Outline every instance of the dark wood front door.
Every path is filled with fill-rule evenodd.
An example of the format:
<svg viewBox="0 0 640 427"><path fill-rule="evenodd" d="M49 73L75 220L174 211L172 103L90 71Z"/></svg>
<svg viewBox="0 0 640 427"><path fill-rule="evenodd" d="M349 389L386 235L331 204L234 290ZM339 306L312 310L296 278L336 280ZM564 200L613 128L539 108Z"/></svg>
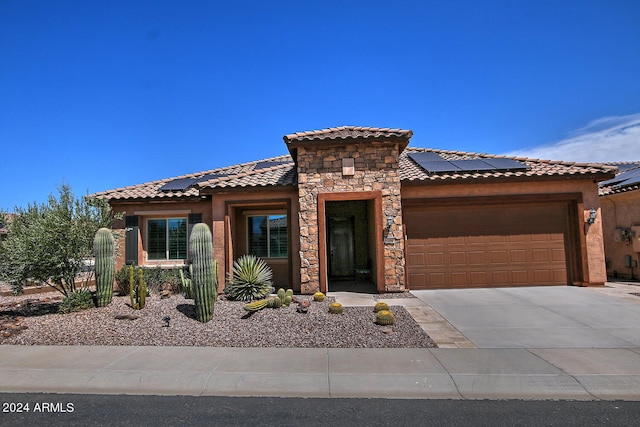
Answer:
<svg viewBox="0 0 640 427"><path fill-rule="evenodd" d="M329 239L328 246L330 251L329 256L329 274L333 277L350 277L354 276L355 268L354 233L354 217L329 217Z"/></svg>

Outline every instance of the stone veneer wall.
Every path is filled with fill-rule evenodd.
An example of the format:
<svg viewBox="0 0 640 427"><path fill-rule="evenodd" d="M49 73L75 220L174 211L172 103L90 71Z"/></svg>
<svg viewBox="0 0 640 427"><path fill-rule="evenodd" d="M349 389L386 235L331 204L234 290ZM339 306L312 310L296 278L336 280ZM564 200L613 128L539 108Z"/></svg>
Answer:
<svg viewBox="0 0 640 427"><path fill-rule="evenodd" d="M376 191L382 191L382 222L386 225L386 217L393 217L394 221L390 231L384 231L382 236L378 234L370 238L384 239L384 290L391 292L405 290L404 234L402 228L402 220L399 167L399 144L386 142L371 142L334 147L298 147L297 152L299 201L300 207L299 217L300 231L301 293L312 293L320 290L319 240L318 217L318 194L326 193ZM354 158L355 172L353 176L342 176L342 158Z"/></svg>

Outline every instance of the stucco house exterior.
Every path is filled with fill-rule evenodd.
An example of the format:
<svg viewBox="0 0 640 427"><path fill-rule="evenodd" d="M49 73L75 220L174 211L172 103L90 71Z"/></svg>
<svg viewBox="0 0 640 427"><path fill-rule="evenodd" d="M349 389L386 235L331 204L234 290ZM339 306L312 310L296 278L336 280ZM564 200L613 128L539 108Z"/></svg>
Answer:
<svg viewBox="0 0 640 427"><path fill-rule="evenodd" d="M600 195L603 218L603 232L608 276L614 279L639 279L640 275L638 268L640 253L640 162L611 163L619 169L616 177L600 183Z"/></svg>
<svg viewBox="0 0 640 427"><path fill-rule="evenodd" d="M372 292L390 292L416 289L548 285L602 285L607 280L597 182L613 178L616 168L603 165L583 164L409 147L412 130L346 126L284 135L284 142L290 154L97 193L97 197L108 198L115 212L125 212L125 219L115 226L125 235L118 266L128 263L150 266L180 267L187 261L189 229L197 222L206 222L213 231L214 255L220 265L220 288L235 259L247 252L262 257L273 269L276 286L291 287L298 292L330 291L338 283L368 283Z"/></svg>

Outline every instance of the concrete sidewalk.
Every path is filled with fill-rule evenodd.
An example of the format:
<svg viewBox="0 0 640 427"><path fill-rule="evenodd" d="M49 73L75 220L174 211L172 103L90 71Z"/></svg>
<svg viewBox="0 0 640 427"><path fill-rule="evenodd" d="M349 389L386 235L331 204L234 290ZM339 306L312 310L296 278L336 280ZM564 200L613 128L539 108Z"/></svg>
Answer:
<svg viewBox="0 0 640 427"><path fill-rule="evenodd" d="M307 349L275 348L255 349L231 348L44 346L0 346L0 387L2 392L32 392L112 394L197 395L309 397L321 397L477 399L503 399L640 400L640 349Z"/></svg>
<svg viewBox="0 0 640 427"><path fill-rule="evenodd" d="M252 396L477 399L509 399L640 400L640 298L633 296L619 286L597 289L557 287L415 292L418 298L389 299L390 305L404 305L441 348L366 349L236 348L184 347L72 346L0 346L0 392L42 392L65 393ZM374 295L335 294L342 305L374 305Z"/></svg>

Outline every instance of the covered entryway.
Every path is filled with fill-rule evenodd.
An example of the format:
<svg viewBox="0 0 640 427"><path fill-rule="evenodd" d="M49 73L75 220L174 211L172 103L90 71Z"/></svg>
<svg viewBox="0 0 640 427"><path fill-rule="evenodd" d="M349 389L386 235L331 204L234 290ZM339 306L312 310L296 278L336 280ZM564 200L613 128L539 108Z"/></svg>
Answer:
<svg viewBox="0 0 640 427"><path fill-rule="evenodd" d="M408 285L410 289L424 289L515 286L564 285L568 283L568 248L570 244L568 229L568 203L538 203L521 205L512 204L427 206L423 204L404 207L404 215L407 237L407 253Z"/></svg>
<svg viewBox="0 0 640 427"><path fill-rule="evenodd" d="M375 252L371 236L373 232L373 222L369 220L373 215L373 202L369 200L351 200L347 201L327 201L325 207L326 241L327 255L328 291L376 292L376 287L373 281L372 274L373 259Z"/></svg>

